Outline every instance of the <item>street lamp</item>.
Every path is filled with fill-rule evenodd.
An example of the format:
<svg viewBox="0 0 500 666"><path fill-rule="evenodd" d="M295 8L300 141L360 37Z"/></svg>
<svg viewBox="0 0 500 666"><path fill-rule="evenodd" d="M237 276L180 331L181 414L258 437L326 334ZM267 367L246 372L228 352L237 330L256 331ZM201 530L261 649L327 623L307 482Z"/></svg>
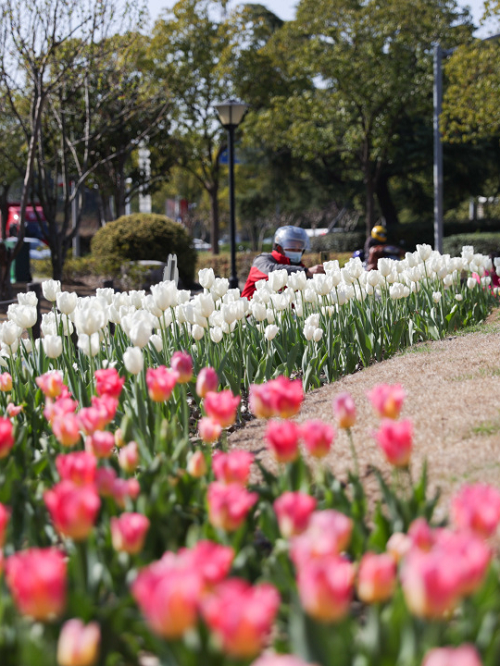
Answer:
<svg viewBox="0 0 500 666"><path fill-rule="evenodd" d="M235 212L234 189L234 132L236 128L242 121L248 107L247 105L235 99L228 99L221 103L214 105L218 113L219 117L221 123L228 133L229 175L230 219L230 241L231 263L231 272L229 280L229 288L237 288L239 284L236 269Z"/></svg>

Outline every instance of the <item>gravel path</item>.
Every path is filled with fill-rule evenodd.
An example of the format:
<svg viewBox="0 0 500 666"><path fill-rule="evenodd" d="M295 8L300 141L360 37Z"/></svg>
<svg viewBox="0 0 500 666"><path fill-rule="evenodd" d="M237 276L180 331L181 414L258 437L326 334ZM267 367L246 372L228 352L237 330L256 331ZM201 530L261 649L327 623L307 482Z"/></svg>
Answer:
<svg viewBox="0 0 500 666"><path fill-rule="evenodd" d="M378 421L366 397L366 392L378 383L401 383L407 394L402 414L402 418L411 418L414 423L414 451L412 463L414 475L419 474L423 461L427 459L431 487L440 486L445 499L464 482L488 482L500 487L500 311L496 311L475 332L449 337L442 341L419 344L390 359L307 394L298 422L318 418L333 423L332 400L338 393L347 391L354 397L358 413L357 423L353 429L362 475L366 475L370 465L375 465L385 470L389 469L370 434L377 426ZM267 452L262 450L265 421L258 419L232 434L228 446L258 451L266 465L273 467L273 462ZM351 463L349 447L345 433L339 432L328 460L339 478L344 478ZM367 475L368 486L374 484L373 476Z"/></svg>

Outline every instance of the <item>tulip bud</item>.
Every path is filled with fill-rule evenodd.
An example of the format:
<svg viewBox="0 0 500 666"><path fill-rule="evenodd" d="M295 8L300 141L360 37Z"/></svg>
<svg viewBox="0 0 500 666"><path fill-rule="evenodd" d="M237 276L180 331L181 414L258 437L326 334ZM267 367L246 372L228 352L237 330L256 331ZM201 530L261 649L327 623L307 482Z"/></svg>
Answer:
<svg viewBox="0 0 500 666"><path fill-rule="evenodd" d="M200 478L206 475L207 471L207 467L204 455L201 451L197 451L192 453L188 461L187 467L187 471L189 475L195 478Z"/></svg>
<svg viewBox="0 0 500 666"><path fill-rule="evenodd" d="M342 429L348 429L352 428L356 421L356 410L354 402L349 393L342 393L333 400L333 410L339 426Z"/></svg>
<svg viewBox="0 0 500 666"><path fill-rule="evenodd" d="M5 457L8 455L14 444L13 429L12 422L8 419L0 416L0 459Z"/></svg>
<svg viewBox="0 0 500 666"><path fill-rule="evenodd" d="M198 423L198 430L201 441L206 444L210 444L218 440L222 432L222 426L218 423L209 417L202 417Z"/></svg>
<svg viewBox="0 0 500 666"><path fill-rule="evenodd" d="M196 385L196 392L198 396L204 398L208 392L212 391L213 392L217 391L219 381L217 373L212 367L205 367L200 370L197 378Z"/></svg>
<svg viewBox="0 0 500 666"><path fill-rule="evenodd" d="M55 359L59 357L62 353L62 337L55 335L46 335L42 340L43 349L45 353L48 358Z"/></svg>
<svg viewBox="0 0 500 666"><path fill-rule="evenodd" d="M79 619L70 619L63 626L60 633L57 649L57 660L59 666L93 666L97 661L99 654L100 632L99 626L96 622L92 622L86 625Z"/></svg>
<svg viewBox="0 0 500 666"><path fill-rule="evenodd" d="M396 562L392 556L386 553L378 554L366 552L361 560L358 572L358 576L357 589L359 598L366 603L376 603L386 601L392 597L396 584L396 577L397 573Z"/></svg>
<svg viewBox="0 0 500 666"><path fill-rule="evenodd" d="M61 313L65 315L71 315L77 306L78 296L75 292L61 292L56 294L56 300L57 306Z"/></svg>
<svg viewBox="0 0 500 666"><path fill-rule="evenodd" d="M42 288L43 294L45 299L51 302L56 302L57 296L61 291L61 282L58 280L51 280L42 281Z"/></svg>
<svg viewBox="0 0 500 666"><path fill-rule="evenodd" d="M123 353L123 360L125 367L129 373L136 375L142 371L144 364L144 358L141 349L138 347L130 347Z"/></svg>
<svg viewBox="0 0 500 666"><path fill-rule="evenodd" d="M11 375L7 372L3 372L5 373L0 374L0 391L3 392L8 392L12 391L12 379Z"/></svg>
<svg viewBox="0 0 500 666"><path fill-rule="evenodd" d="M112 516L110 526L113 546L116 551L132 554L137 554L142 550L145 538L150 525L150 522L146 516L138 513L124 513L117 518Z"/></svg>
<svg viewBox="0 0 500 666"><path fill-rule="evenodd" d="M192 380L193 372L193 364L191 356L185 352L179 351L173 354L170 361L171 368L178 374L178 383L187 383Z"/></svg>
<svg viewBox="0 0 500 666"><path fill-rule="evenodd" d="M137 467L139 463L139 457L138 446L135 441L132 441L120 449L118 456L119 464L122 469L126 472L130 474L134 472Z"/></svg>

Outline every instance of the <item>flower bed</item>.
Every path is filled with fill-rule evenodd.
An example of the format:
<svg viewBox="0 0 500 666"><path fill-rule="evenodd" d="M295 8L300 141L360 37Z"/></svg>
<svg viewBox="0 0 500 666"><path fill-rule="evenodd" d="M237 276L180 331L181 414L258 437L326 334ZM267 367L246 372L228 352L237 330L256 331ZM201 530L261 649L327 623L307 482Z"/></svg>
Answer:
<svg viewBox="0 0 500 666"><path fill-rule="evenodd" d="M426 469L417 481L410 476L413 424L398 418L405 393L399 386L378 386L368 396L381 420L375 439L395 472L392 484L377 472L382 500L370 512L359 474L352 431L357 409L348 395L337 396L333 408L339 432L319 420L298 426L292 419L300 411L304 388L352 369L353 360L367 362L423 337L439 337L455 326L482 319L496 296L472 277L462 285L458 269L482 274L490 264L467 249L459 260L409 257L405 265L381 264L378 274L363 274L355 261L341 272L331 264L322 280L289 282L285 292L281 273L261 285L251 306L208 273L202 275L207 291L192 302L171 283L155 286L150 296L99 291L96 298L78 300L74 294L61 293L56 282L44 283L44 295L58 306L44 318L42 341L20 335L33 326L34 295L22 294L1 328L3 373L0 377L0 557L3 573L0 591L0 664L35 665L144 664L153 657L170 666L256 664L263 666L406 664L497 664L500 657L498 566L490 544L500 520L500 493L486 486L465 487L452 502L450 526L432 524L437 497L427 497ZM256 416L269 419L265 444L280 465L275 476L247 451L225 451L225 430L236 421L241 387L249 387L249 407ZM349 437L353 468L345 482L321 463L337 437ZM303 382L280 375L302 368ZM266 383L251 383L275 375L280 376Z"/></svg>

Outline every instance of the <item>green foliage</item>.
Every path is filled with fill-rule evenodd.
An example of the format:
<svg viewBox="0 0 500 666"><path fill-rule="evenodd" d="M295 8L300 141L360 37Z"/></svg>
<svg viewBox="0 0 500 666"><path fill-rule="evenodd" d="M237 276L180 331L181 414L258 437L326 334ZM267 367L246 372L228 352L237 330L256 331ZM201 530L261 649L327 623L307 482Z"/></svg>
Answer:
<svg viewBox="0 0 500 666"><path fill-rule="evenodd" d="M320 252L328 251L337 252L352 252L363 247L366 237L364 232L358 231L360 232L342 232L326 234L323 236L319 236L312 239L311 244L313 251Z"/></svg>
<svg viewBox="0 0 500 666"><path fill-rule="evenodd" d="M104 258L122 262L127 261L150 260L167 261L169 253L177 254L179 275L186 284L190 284L193 280L196 263L196 253L191 244L191 238L184 227L164 216L152 214L134 214L127 216L123 216L108 224L97 232L92 240L91 247L92 255L96 258Z"/></svg>
<svg viewBox="0 0 500 666"><path fill-rule="evenodd" d="M500 233L476 233L472 234L464 234L456 235L444 238L443 245L443 251L454 256L459 256L461 249L464 245L473 245L475 253L487 254L500 251Z"/></svg>

